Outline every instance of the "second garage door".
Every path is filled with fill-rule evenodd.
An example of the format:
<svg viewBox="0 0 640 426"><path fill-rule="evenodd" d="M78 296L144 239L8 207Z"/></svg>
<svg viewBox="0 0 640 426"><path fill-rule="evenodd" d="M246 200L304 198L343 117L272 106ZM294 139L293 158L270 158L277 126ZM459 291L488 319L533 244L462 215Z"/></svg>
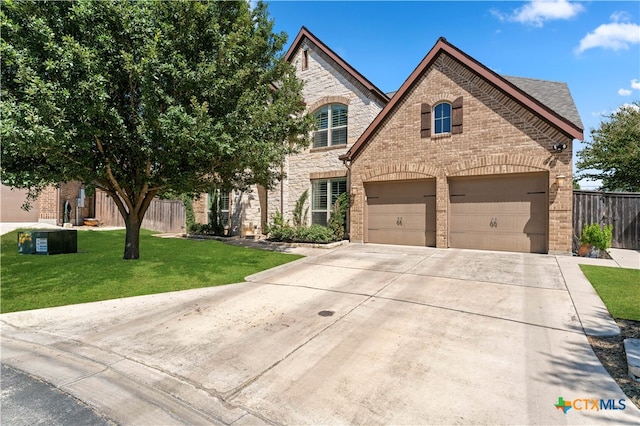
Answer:
<svg viewBox="0 0 640 426"><path fill-rule="evenodd" d="M510 175L451 178L449 182L450 198L449 217L449 247L525 252L547 253L548 205L548 177L546 173L527 173Z"/></svg>
<svg viewBox="0 0 640 426"><path fill-rule="evenodd" d="M435 180L426 180L383 182L370 183L365 185L367 201L365 242L375 243L426 246L435 246Z"/></svg>

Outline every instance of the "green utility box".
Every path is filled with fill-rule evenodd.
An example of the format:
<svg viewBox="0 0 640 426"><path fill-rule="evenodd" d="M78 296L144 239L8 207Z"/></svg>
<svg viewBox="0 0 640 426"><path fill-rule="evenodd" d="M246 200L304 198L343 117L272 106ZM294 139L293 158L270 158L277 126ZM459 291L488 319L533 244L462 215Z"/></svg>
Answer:
<svg viewBox="0 0 640 426"><path fill-rule="evenodd" d="M29 230L18 232L18 252L24 254L45 254L47 255L69 253L77 253L77 230Z"/></svg>

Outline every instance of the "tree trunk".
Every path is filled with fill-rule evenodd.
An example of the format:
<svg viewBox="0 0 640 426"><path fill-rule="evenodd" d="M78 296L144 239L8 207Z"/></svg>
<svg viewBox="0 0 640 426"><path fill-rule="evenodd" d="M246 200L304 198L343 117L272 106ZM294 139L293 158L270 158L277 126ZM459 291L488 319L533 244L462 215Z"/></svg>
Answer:
<svg viewBox="0 0 640 426"><path fill-rule="evenodd" d="M126 234L125 247L123 259L130 260L139 259L140 254L139 251L140 235L141 221L137 220L136 215L129 215L125 219L126 230Z"/></svg>

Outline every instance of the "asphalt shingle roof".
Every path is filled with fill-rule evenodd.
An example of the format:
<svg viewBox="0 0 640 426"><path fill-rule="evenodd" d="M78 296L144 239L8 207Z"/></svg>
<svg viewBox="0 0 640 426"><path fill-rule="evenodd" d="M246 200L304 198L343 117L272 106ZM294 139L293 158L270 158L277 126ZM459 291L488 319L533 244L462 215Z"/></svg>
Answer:
<svg viewBox="0 0 640 426"><path fill-rule="evenodd" d="M568 87L567 83L518 77L508 76L502 76L502 77L549 108L570 121L581 129L585 129Z"/></svg>

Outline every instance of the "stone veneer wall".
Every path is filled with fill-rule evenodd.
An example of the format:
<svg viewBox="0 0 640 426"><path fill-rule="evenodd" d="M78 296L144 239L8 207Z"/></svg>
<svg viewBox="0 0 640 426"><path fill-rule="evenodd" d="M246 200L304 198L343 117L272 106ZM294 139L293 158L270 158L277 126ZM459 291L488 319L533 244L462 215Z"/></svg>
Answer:
<svg viewBox="0 0 640 426"><path fill-rule="evenodd" d="M285 218L291 220L296 201L304 191L308 189L311 200L311 179L347 177L347 169L339 157L349 149L382 109L383 105L376 99L365 94L369 91L344 71L313 44L307 41L301 47L292 59L298 78L304 81L303 96L307 105L306 112L313 113L318 108L329 103L340 103L348 105L347 145L339 147L309 148L298 154L290 156L283 165L283 169L287 176L282 183L278 182L272 191L268 191L268 222L276 211L283 211ZM308 69L302 70L302 51L308 49ZM308 223L311 223L311 208L309 208Z"/></svg>
<svg viewBox="0 0 640 426"><path fill-rule="evenodd" d="M448 176L488 175L545 171L549 173L549 253L568 253L572 249L572 139L559 132L490 84L447 55L441 55L424 74L371 138L352 163L351 183L352 205L350 219L352 241L362 241L364 237L364 182L379 180L401 180L436 177L436 247L448 248ZM420 138L421 103L434 105L441 101L451 101L463 95L463 134ZM567 143L567 149L561 153L555 153L551 146L556 143ZM560 189L555 182L559 173L568 177Z"/></svg>
<svg viewBox="0 0 640 426"><path fill-rule="evenodd" d="M259 235L263 232L261 220L261 209L259 194L262 192L258 186L253 186L247 191L243 192L237 191L233 191L230 198L231 235L238 235L242 236L255 235ZM209 223L207 212L209 200L207 194L201 194L201 196L193 201L195 220L198 223Z"/></svg>

